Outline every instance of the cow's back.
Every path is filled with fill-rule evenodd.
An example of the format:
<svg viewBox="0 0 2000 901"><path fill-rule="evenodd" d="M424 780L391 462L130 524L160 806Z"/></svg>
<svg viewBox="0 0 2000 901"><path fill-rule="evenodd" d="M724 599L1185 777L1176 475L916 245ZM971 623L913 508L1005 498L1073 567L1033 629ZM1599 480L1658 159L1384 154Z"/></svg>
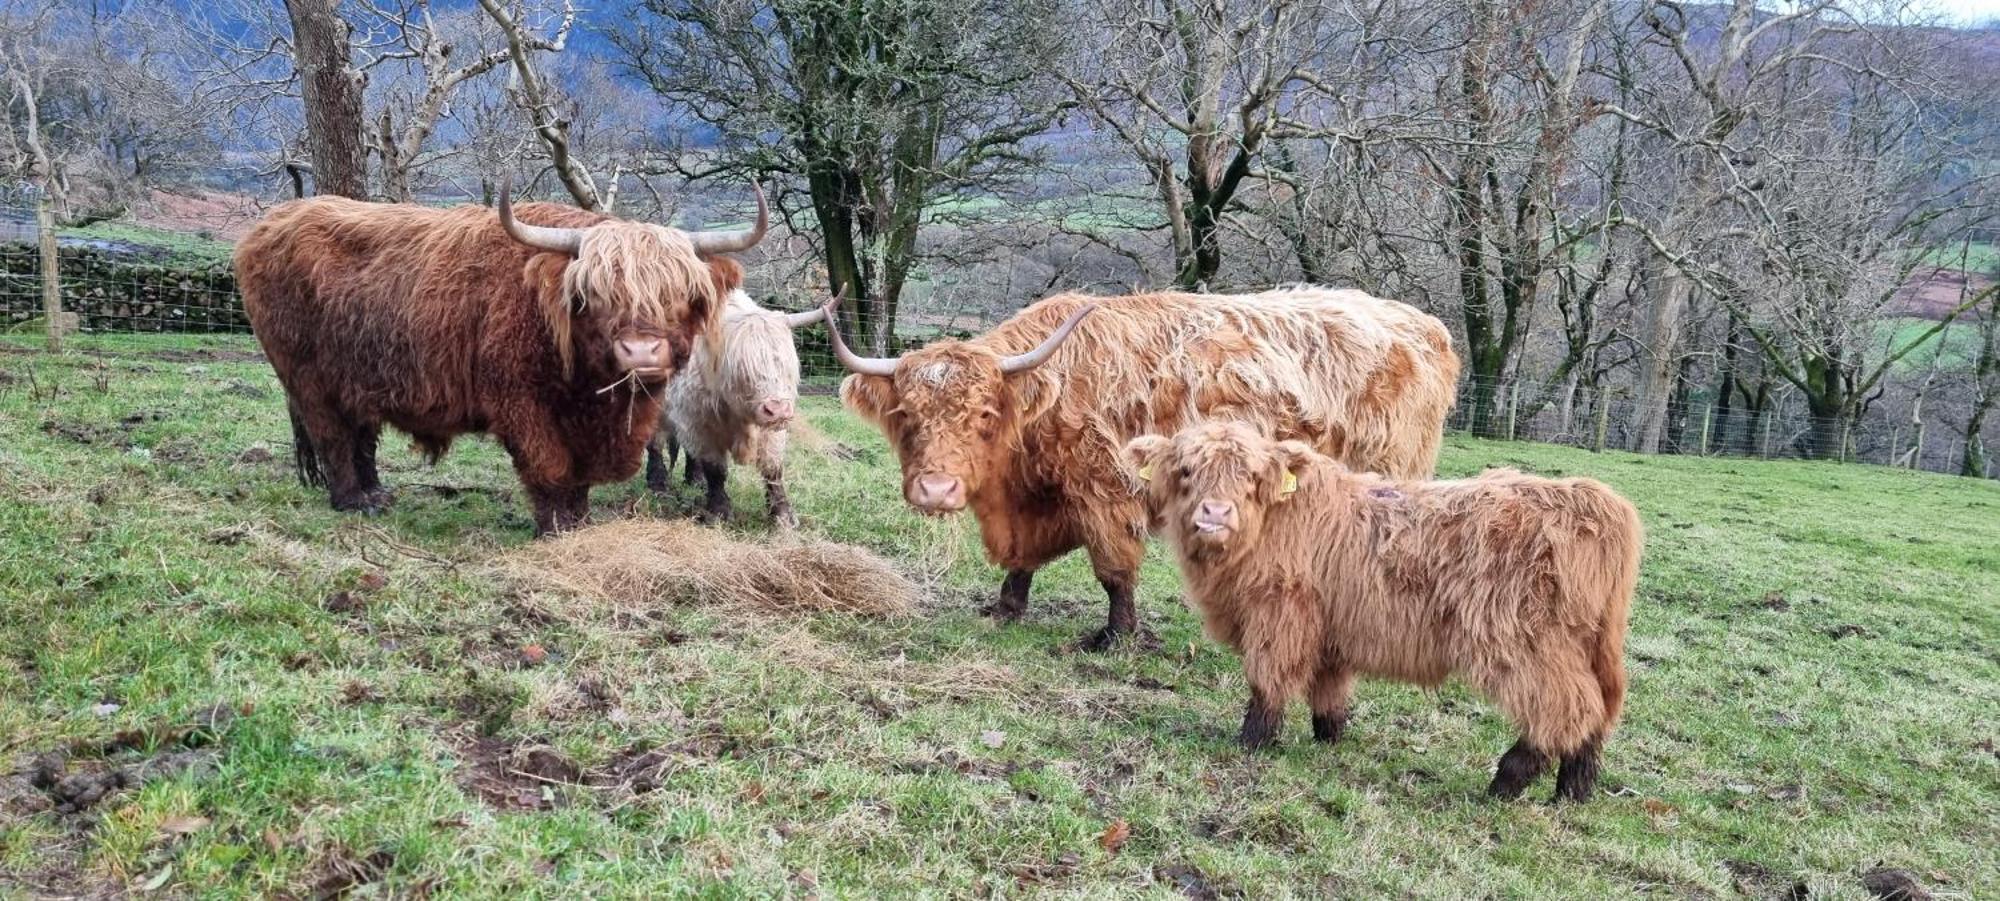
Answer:
<svg viewBox="0 0 2000 901"><path fill-rule="evenodd" d="M496 317L537 316L524 271L532 252L506 238L490 210L473 206L437 210L410 204L375 204L331 196L291 202L274 209L238 245L235 261L247 316L273 365L290 389L325 393L356 415L435 424L451 429L474 426L480 342L497 327ZM521 208L523 221L560 219L559 209L532 203Z"/></svg>
<svg viewBox="0 0 2000 901"><path fill-rule="evenodd" d="M1033 372L1047 398L1029 429L1029 441L1041 436L1049 446L1074 446L1077 435L1098 437L1089 443L1115 449L1140 434L1171 434L1203 418L1230 418L1262 423L1282 437L1304 440L1355 468L1410 478L1428 477L1434 467L1445 416L1451 406L1459 365L1442 322L1407 305L1348 290L1294 288L1247 295L1152 294L1105 298L1063 294L1035 304L981 340L1003 353L1019 353L1033 346L1076 307L1093 302L1100 306L1046 364ZM1115 460L1065 461L1105 479L1116 479Z"/></svg>

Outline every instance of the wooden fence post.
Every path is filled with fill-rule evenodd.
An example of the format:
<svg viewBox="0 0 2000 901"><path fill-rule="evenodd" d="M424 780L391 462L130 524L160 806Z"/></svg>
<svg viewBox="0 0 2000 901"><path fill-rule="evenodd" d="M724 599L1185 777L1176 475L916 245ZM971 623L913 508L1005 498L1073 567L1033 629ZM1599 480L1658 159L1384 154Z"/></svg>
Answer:
<svg viewBox="0 0 2000 901"><path fill-rule="evenodd" d="M1769 460L1771 455L1771 435L1773 427L1773 420L1776 414L1774 410L1765 414L1762 447L1762 458Z"/></svg>
<svg viewBox="0 0 2000 901"><path fill-rule="evenodd" d="M1913 470L1920 470L1925 443L1926 422L1919 422L1916 431L1909 468Z"/></svg>
<svg viewBox="0 0 2000 901"><path fill-rule="evenodd" d="M1700 455L1705 457L1709 454L1711 430L1714 422L1715 414L1715 409L1712 404L1707 406L1703 421L1700 442Z"/></svg>
<svg viewBox="0 0 2000 901"><path fill-rule="evenodd" d="M1608 429L1609 406L1611 401L1611 396L1609 390L1600 390L1598 396L1598 407L1593 448L1594 452L1601 453L1605 447Z"/></svg>
<svg viewBox="0 0 2000 901"><path fill-rule="evenodd" d="M62 316L59 267L53 211L46 190L38 193L36 208L38 241L40 250L41 281L43 308L47 338L47 350L53 354L61 351L64 320Z"/></svg>
<svg viewBox="0 0 2000 901"><path fill-rule="evenodd" d="M1507 439L1511 441L1516 439L1517 433L1517 427L1518 403L1520 394L1518 384L1508 386L1509 398L1507 428Z"/></svg>

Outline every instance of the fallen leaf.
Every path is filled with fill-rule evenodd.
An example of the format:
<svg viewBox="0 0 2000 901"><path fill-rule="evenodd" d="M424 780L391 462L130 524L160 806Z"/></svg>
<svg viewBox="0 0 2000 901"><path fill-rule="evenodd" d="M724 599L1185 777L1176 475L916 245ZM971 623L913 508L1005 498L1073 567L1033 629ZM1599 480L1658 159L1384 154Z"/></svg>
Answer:
<svg viewBox="0 0 2000 901"><path fill-rule="evenodd" d="M751 804L759 804L764 801L766 794L766 787L759 781L752 781L746 785L742 791L742 797Z"/></svg>
<svg viewBox="0 0 2000 901"><path fill-rule="evenodd" d="M274 828L268 828L262 832L262 840L267 849L274 854L282 852L286 844L284 836Z"/></svg>
<svg viewBox="0 0 2000 901"><path fill-rule="evenodd" d="M1127 820L1119 819L1112 822L1099 837L1099 843L1106 852L1116 854L1129 840L1131 830Z"/></svg>
<svg viewBox="0 0 2000 901"><path fill-rule="evenodd" d="M165 886L172 876L173 868L169 863L148 879L141 885L139 890L143 892L155 892Z"/></svg>
<svg viewBox="0 0 2000 901"><path fill-rule="evenodd" d="M1642 808L1648 813L1657 817L1669 816L1677 812L1677 808L1672 805L1660 800L1652 798L1646 798L1641 801Z"/></svg>
<svg viewBox="0 0 2000 901"><path fill-rule="evenodd" d="M205 827L212 821L208 818L196 815L181 815L167 818L160 826L160 831L168 835L184 835L193 833Z"/></svg>
<svg viewBox="0 0 2000 901"><path fill-rule="evenodd" d="M545 661L548 656L547 650L539 644L529 644L520 649L520 658L525 665L537 665Z"/></svg>
<svg viewBox="0 0 2000 901"><path fill-rule="evenodd" d="M1006 733L998 730L988 730L981 733L980 742L987 747L995 749L1002 747L1006 739Z"/></svg>
<svg viewBox="0 0 2000 901"><path fill-rule="evenodd" d="M379 571L371 570L361 575L357 583L359 588L365 591L373 591L378 590L386 586L387 582L386 576Z"/></svg>

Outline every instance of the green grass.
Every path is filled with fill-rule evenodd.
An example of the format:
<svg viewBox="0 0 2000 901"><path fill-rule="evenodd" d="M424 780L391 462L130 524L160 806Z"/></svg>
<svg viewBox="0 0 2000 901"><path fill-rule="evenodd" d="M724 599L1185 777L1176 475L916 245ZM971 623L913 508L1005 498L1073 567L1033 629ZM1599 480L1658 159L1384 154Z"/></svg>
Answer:
<svg viewBox="0 0 2000 901"><path fill-rule="evenodd" d="M1968 245L1955 244L1931 250L1925 257L1932 265L1964 269L1977 274L1990 274L2000 270L2000 243L1988 242L1974 242Z"/></svg>
<svg viewBox="0 0 2000 901"><path fill-rule="evenodd" d="M147 227L127 222L105 221L81 227L62 229L59 236L64 239L90 239L117 242L139 246L159 256L156 261L162 264L199 266L230 261L233 251L233 244L206 235Z"/></svg>
<svg viewBox="0 0 2000 901"><path fill-rule="evenodd" d="M1606 749L1604 794L1587 806L1549 806L1546 779L1521 803L1491 803L1481 792L1510 734L1491 708L1455 685L1435 694L1379 682L1361 686L1353 728L1339 747L1314 745L1298 708L1275 751L1247 755L1232 743L1246 690L1235 657L1201 636L1156 549L1144 569L1140 608L1159 645L1093 656L1063 646L1102 621L1102 596L1079 559L1045 570L1023 625L993 626L973 609L998 584L966 522L918 520L899 502L895 464L879 436L824 398L808 399L804 417L854 458L793 446L794 497L811 533L876 548L937 581L920 615L892 622L835 615L756 621L692 605L586 616L501 586L483 565L530 538L512 472L493 443L467 439L434 471L385 441L385 480L399 492L394 511L375 520L339 515L289 477L282 396L244 339L83 338L105 351L43 358L31 342L0 339L0 812L0 895L157 889L174 896L265 897L358 881L385 895L582 897L967 896L982 893L1176 897L1184 885L1246 896L1562 897L1783 895L1801 883L1816 897L1864 898L1858 874L1879 865L1906 868L1942 897L2000 897L2000 485L1875 467L1648 457L1453 438L1442 466L1451 475L1496 465L1604 478L1639 504L1651 533L1629 647L1632 687L1624 725ZM500 744L546 744L587 772L649 745L665 752L657 790L554 785L549 811L498 809L465 788L483 730ZM43 795L18 774L35 754L78 748L75 767L179 761L79 815L32 809ZM164 729L219 703L241 713L192 750ZM594 493L599 519L657 510L634 485ZM140 737L100 764L89 753L129 729ZM1097 839L1117 819L1132 837L1115 855ZM329 611L325 599L344 589L363 599L360 610ZM737 507L760 509L757 487L738 475ZM545 645L549 662L521 668L517 648Z"/></svg>
<svg viewBox="0 0 2000 901"><path fill-rule="evenodd" d="M1928 372L1934 363L1944 372L1964 372L1976 365L1982 339L1977 322L1968 318L1956 321L1925 339L1924 334L1936 326L1936 321L1916 318L1891 318L1879 320L1876 325L1877 338L1872 346L1891 352L1902 349L1923 338L1922 342L1895 363L1893 368L1897 373Z"/></svg>

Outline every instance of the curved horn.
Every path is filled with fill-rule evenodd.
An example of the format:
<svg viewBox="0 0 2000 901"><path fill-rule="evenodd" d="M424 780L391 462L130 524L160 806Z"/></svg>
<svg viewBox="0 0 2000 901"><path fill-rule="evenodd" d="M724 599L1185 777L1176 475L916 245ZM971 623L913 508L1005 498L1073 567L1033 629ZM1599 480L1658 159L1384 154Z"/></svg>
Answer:
<svg viewBox="0 0 2000 901"><path fill-rule="evenodd" d="M1069 336L1083 319L1098 307L1093 303L1084 306L1074 312L1049 335L1040 345L1025 353L1004 358L999 365L1003 374L1012 374L1027 371L1047 361L1054 352Z"/></svg>
<svg viewBox="0 0 2000 901"><path fill-rule="evenodd" d="M768 228L768 208L765 197L760 187L753 182L752 187L757 209L755 222L750 229L693 233L689 237L697 253L707 255L740 252L755 246L764 236Z"/></svg>
<svg viewBox="0 0 2000 901"><path fill-rule="evenodd" d="M517 222L513 216L511 204L511 176L503 176L498 195L497 210L502 227L511 238L524 245L544 251L576 256L580 250L584 229L543 227Z"/></svg>
<svg viewBox="0 0 2000 901"><path fill-rule="evenodd" d="M844 288L819 310L829 328L832 348L836 357L845 368L857 374L892 377L901 358L862 357L855 354L846 344L840 330L836 314L838 307L844 299Z"/></svg>
<svg viewBox="0 0 2000 901"><path fill-rule="evenodd" d="M825 312L818 307L804 311L785 313L785 320L788 327L794 329L805 327L825 320Z"/></svg>

